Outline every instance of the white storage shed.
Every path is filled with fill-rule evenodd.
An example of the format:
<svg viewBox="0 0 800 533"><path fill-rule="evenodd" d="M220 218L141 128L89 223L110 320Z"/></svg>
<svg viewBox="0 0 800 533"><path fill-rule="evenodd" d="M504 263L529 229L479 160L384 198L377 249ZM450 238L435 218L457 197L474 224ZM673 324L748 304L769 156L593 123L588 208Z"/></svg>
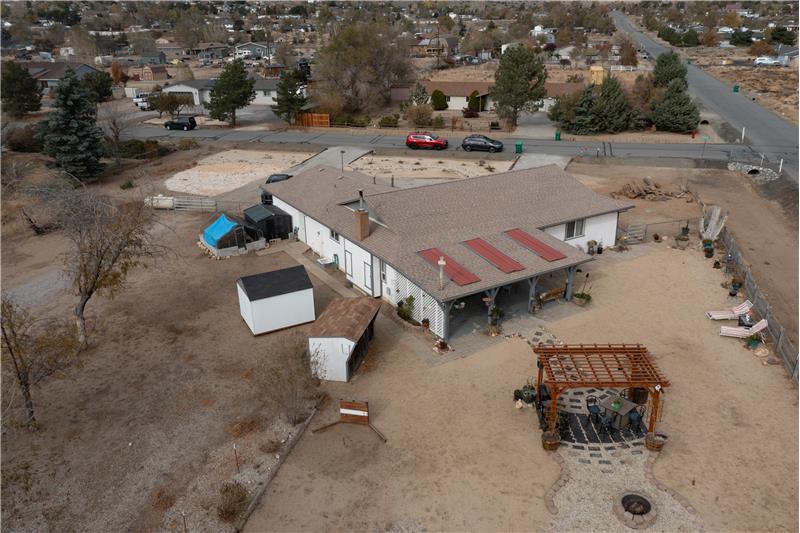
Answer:
<svg viewBox="0 0 800 533"><path fill-rule="evenodd" d="M244 277L237 280L237 286L241 316L254 335L265 333L314 321L315 315L313 289L312 284L305 269L302 265Z"/></svg>
<svg viewBox="0 0 800 533"><path fill-rule="evenodd" d="M381 305L381 300L369 297L359 297L357 298L340 298L333 300L312 327L308 339L308 346L312 361L312 369L318 378L333 381L348 382L366 355L369 343L374 335L374 322Z"/></svg>

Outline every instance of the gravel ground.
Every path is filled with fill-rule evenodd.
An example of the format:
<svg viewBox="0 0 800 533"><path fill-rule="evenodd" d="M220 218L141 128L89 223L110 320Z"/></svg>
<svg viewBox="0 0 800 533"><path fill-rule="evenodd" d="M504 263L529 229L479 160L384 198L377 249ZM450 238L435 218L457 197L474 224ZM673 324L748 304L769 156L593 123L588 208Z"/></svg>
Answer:
<svg viewBox="0 0 800 533"><path fill-rule="evenodd" d="M569 531L627 531L627 527L620 522L612 510L613 502L624 493L635 492L645 495L656 506L657 516L655 523L647 529L651 531L670 532L703 530L703 524L696 515L692 514L667 492L658 489L647 474L647 460L649 452L645 450L629 450L594 452L602 458L590 457L590 452L561 448L557 452L564 460L563 465L568 473L568 481L555 495L553 500L559 512L545 530L556 532ZM599 464L598 460L609 460L611 465Z"/></svg>

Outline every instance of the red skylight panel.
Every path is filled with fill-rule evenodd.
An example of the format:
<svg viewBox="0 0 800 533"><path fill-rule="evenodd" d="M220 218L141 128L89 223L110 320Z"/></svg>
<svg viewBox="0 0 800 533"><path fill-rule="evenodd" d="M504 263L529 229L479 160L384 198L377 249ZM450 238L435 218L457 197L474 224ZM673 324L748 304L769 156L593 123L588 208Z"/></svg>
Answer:
<svg viewBox="0 0 800 533"><path fill-rule="evenodd" d="M509 237L538 255L547 261L550 262L566 258L565 254L551 247L537 239L521 229L517 228L505 232Z"/></svg>
<svg viewBox="0 0 800 533"><path fill-rule="evenodd" d="M462 266L450 257L436 248L433 248L425 250L419 251L419 255L438 270L438 260L443 257L446 263L444 269L444 273L455 283L460 286L468 285L480 281L480 278Z"/></svg>
<svg viewBox="0 0 800 533"><path fill-rule="evenodd" d="M498 250L494 247L482 239L476 238L464 242L465 245L499 269L505 273L510 273L523 270L524 266L519 263L512 258Z"/></svg>

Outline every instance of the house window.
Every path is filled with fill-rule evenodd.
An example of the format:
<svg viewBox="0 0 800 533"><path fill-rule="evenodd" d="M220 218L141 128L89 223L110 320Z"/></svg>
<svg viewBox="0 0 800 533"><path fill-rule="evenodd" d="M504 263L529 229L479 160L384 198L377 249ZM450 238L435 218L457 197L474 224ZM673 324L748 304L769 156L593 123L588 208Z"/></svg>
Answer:
<svg viewBox="0 0 800 533"><path fill-rule="evenodd" d="M445 96L446 102L450 102L450 96Z"/></svg>
<svg viewBox="0 0 800 533"><path fill-rule="evenodd" d="M336 242L338 243L340 241L338 233L331 229L330 232L330 238Z"/></svg>
<svg viewBox="0 0 800 533"><path fill-rule="evenodd" d="M371 264L364 262L364 283L366 288L370 290L372 289L372 273Z"/></svg>
<svg viewBox="0 0 800 533"><path fill-rule="evenodd" d="M386 283L386 265L382 260L380 263L380 275L382 282Z"/></svg>
<svg viewBox="0 0 800 533"><path fill-rule="evenodd" d="M263 92L263 96L269 96L268 91L264 90L265 91L261 91Z"/></svg>
<svg viewBox="0 0 800 533"><path fill-rule="evenodd" d="M569 222L566 225L565 240L580 237L584 235L584 231L585 219L581 219Z"/></svg>

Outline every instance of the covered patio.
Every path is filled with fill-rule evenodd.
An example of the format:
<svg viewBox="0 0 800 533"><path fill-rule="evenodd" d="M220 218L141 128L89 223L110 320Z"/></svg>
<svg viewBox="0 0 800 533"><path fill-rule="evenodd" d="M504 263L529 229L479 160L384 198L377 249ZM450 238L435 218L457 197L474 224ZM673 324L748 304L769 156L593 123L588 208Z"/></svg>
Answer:
<svg viewBox="0 0 800 533"><path fill-rule="evenodd" d="M648 349L640 344L581 344L554 346L540 344L532 349L538 357L537 364L536 404L542 414L545 430L542 437L544 449L555 449L561 440L558 430L559 417L557 400L567 389L612 389L618 392L618 399L606 408L612 413L626 403L641 403L643 394L647 394L648 410L646 445L648 449L657 450L663 446L663 440L656 435L655 429L662 400L662 390L670 385L651 358Z"/></svg>

